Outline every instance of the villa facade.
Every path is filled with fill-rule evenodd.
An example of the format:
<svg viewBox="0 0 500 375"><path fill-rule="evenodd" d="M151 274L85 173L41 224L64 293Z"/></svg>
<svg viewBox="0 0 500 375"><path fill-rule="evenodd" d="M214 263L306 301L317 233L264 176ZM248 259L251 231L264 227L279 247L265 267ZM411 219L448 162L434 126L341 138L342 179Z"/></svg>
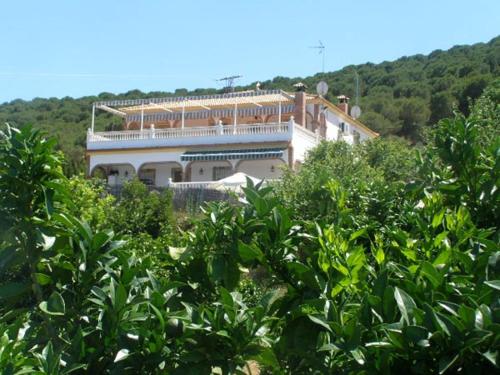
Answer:
<svg viewBox="0 0 500 375"><path fill-rule="evenodd" d="M87 158L89 175L99 174L107 179L110 185L119 185L136 175L147 184L161 187L173 182L192 182L215 181L240 172L261 179L275 179L280 178L284 165L296 170L304 160L308 151L314 147L323 139L344 141L353 144L379 135L348 115L348 100L342 96L340 105L336 106L320 96L302 92L289 93L279 90L256 90L195 97L177 97L131 100L113 100L93 103L92 125L87 134ZM103 110L123 118L123 131L94 132L94 119L96 110Z"/></svg>

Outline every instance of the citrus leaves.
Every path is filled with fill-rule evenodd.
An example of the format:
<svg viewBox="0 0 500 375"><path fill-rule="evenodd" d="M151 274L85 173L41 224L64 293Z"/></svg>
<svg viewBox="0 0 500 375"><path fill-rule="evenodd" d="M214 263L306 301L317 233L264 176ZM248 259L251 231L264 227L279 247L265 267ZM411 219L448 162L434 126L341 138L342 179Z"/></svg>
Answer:
<svg viewBox="0 0 500 375"><path fill-rule="evenodd" d="M65 303L63 297L57 292L53 292L50 296L47 301L42 301L39 305L40 310L46 314L54 316L63 316L65 313Z"/></svg>

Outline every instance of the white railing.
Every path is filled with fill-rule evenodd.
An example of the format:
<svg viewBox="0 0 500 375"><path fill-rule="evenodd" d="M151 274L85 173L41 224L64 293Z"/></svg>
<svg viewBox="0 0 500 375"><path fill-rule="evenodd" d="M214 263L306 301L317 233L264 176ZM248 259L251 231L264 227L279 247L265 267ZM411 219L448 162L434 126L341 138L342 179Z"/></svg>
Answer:
<svg viewBox="0 0 500 375"><path fill-rule="evenodd" d="M222 135L228 136L276 134L289 132L290 123L266 123L264 124L238 125L234 126L233 125L200 127L193 127L169 129L149 129L129 131L119 131L88 133L87 142L132 141L137 140L160 139L188 138L197 137L208 137Z"/></svg>
<svg viewBox="0 0 500 375"><path fill-rule="evenodd" d="M319 133L316 133L309 130L302 126L296 124L294 130L294 131L298 133L296 134L302 138L303 138L312 143L319 143L319 142L322 138Z"/></svg>
<svg viewBox="0 0 500 375"><path fill-rule="evenodd" d="M247 135L264 134L268 134L285 133L289 131L289 123L266 123L264 124L241 125L233 126L224 126L223 131L223 135Z"/></svg>

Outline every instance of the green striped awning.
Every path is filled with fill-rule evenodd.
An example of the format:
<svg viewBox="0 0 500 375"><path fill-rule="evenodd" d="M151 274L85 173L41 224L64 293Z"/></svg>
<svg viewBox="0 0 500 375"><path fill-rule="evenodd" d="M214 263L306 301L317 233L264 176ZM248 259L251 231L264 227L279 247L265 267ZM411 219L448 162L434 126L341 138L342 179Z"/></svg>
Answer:
<svg viewBox="0 0 500 375"><path fill-rule="evenodd" d="M185 152L181 157L181 161L206 161L225 160L240 159L249 160L273 158L279 158L283 157L284 149L274 148L263 148L259 149L228 150L214 151L203 151L195 152L197 151Z"/></svg>

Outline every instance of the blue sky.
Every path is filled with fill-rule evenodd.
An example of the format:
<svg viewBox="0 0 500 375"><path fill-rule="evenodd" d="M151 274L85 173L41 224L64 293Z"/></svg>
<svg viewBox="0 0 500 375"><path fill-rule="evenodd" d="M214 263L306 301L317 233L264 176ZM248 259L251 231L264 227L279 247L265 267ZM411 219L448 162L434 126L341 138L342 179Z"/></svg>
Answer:
<svg viewBox="0 0 500 375"><path fill-rule="evenodd" d="M455 45L488 41L500 33L500 0L463 0L364 0L354 1L260 0L252 1L226 0L201 1L62 0L2 1L0 9L0 103L17 98L80 96L109 92L119 93L134 89L145 91L161 90L170 91L179 88L217 87L216 78L234 74L242 74L241 84L272 78L277 75L293 77L311 75L321 70L321 57L311 48L321 40L326 47L326 71L336 70L346 65L395 59L402 56L449 48Z"/></svg>

